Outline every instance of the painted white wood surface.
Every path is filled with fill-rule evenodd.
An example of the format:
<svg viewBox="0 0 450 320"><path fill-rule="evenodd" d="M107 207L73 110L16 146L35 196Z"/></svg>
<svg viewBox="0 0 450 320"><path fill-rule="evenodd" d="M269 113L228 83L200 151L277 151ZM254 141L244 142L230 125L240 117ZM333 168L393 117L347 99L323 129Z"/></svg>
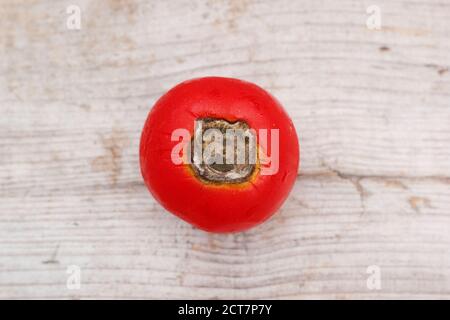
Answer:
<svg viewBox="0 0 450 320"><path fill-rule="evenodd" d="M234 0L208 1L78 0L0 0L0 298L450 298L450 0L341 1L309 0L300 1ZM181 80L208 75L232 76L252 81L269 90L280 100L294 120L301 142L301 168L294 190L282 210L267 223L248 232L229 235L208 234L195 229L164 211L150 196L141 179L138 162L139 134L149 110L158 97ZM367 7L373 3L382 9L382 29L377 31L366 29ZM70 3L81 7L81 31L66 29L66 8ZM381 290L368 290L366 269L373 264L381 268ZM66 286L69 265L81 267L81 289L69 290Z"/></svg>

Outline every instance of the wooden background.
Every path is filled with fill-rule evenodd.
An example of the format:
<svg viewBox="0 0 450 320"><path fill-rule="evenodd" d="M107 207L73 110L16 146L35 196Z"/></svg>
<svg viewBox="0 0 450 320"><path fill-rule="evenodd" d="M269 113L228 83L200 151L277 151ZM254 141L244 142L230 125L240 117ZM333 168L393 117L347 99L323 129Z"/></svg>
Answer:
<svg viewBox="0 0 450 320"><path fill-rule="evenodd" d="M335 1L331 0L222 0L218 1L72 0L0 0L0 298L344 298L450 298L450 0ZM255 82L270 91L281 101L293 119L300 137L302 166L292 194L279 213L263 225L245 233L225 235L209 234L195 229L164 211L150 196L141 178L138 160L139 134L152 104L169 88L184 80L207 75L233 76ZM81 7L81 30L66 29L66 8L70 3ZM373 3L381 8L382 30L368 30L366 8ZM73 265L81 267L81 289L67 289L67 267ZM380 266L381 290L369 290L366 284L368 266Z"/></svg>

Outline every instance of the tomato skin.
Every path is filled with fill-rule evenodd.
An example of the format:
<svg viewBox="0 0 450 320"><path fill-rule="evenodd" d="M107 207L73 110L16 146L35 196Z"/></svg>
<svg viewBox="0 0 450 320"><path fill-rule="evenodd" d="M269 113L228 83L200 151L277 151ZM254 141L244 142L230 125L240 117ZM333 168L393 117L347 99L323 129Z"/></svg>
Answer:
<svg viewBox="0 0 450 320"><path fill-rule="evenodd" d="M278 101L263 89L251 83L236 79L217 77L205 77L186 81L174 87L161 97L150 111L142 133L140 147L140 162L142 175L148 188L155 198L169 211L186 221L201 229L211 232L234 232L246 230L263 222L275 213L286 199L296 179L299 165L299 146L296 132L291 120ZM272 175L262 175L258 173L250 181L234 184L226 184L206 183L193 174L189 164L176 165L171 160L171 151L178 141L171 141L171 134L175 129L186 128L193 136L195 120L201 118L217 118L232 121L245 121L252 129L279 129L279 171Z"/></svg>

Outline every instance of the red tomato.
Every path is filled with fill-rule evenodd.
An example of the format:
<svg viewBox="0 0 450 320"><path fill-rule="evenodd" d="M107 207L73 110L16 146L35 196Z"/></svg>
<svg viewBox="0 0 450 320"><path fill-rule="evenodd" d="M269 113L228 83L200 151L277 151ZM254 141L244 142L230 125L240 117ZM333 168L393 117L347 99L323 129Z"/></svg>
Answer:
<svg viewBox="0 0 450 320"><path fill-rule="evenodd" d="M140 147L140 161L142 174L148 188L155 198L169 211L188 222L201 229L212 232L233 232L246 230L266 220L278 210L287 197L296 179L299 163L299 145L295 129L292 122L278 101L263 89L251 83L231 78L207 77L187 81L175 86L158 100L150 112L142 133ZM241 140L245 149L237 149L239 139L233 137L228 140L235 143L230 149L220 148L221 140L216 136L207 138L207 132L204 128L214 129L215 134L222 133L226 141L228 129L241 129L248 135ZM230 156L231 165L223 159L224 164L211 162L212 156L225 159L227 152L235 149L236 159ZM244 163L236 161L240 151L243 155ZM175 134L181 130L190 135L186 136ZM250 150L255 150L256 158L250 156ZM181 163L173 160L173 157L185 160ZM203 152L195 159L195 152ZM195 142L198 137L200 142L196 147Z"/></svg>

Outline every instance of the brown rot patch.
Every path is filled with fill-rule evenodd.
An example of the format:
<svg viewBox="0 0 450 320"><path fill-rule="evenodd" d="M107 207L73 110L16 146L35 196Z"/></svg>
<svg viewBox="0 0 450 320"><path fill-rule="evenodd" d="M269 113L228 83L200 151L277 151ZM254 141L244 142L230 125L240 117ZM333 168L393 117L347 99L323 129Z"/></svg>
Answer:
<svg viewBox="0 0 450 320"><path fill-rule="evenodd" d="M208 182L217 183L241 183L249 180L255 169L257 157L256 152L256 134L249 127L245 121L240 121L230 122L223 119L203 118L196 120L194 136L190 144L191 152L191 166L198 177Z"/></svg>

